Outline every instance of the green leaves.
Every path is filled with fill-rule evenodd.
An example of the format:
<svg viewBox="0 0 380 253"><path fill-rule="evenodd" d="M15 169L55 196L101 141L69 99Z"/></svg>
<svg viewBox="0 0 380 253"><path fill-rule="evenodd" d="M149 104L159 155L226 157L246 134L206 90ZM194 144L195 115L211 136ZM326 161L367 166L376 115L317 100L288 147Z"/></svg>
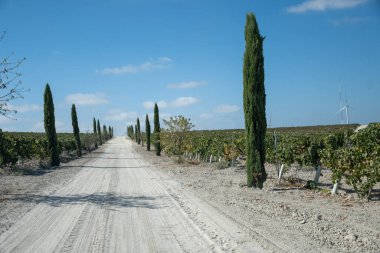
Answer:
<svg viewBox="0 0 380 253"><path fill-rule="evenodd" d="M333 181L344 177L347 183L352 186L360 198L369 198L372 189L376 183L380 182L380 124L373 124L355 134L350 133L343 135L332 135L326 138L325 143L325 149L321 151L322 161L324 165L332 169L333 173Z"/></svg>
<svg viewBox="0 0 380 253"><path fill-rule="evenodd" d="M76 144L77 154L80 158L82 155L82 151L80 135L79 134L80 132L78 124L77 114L75 104L72 104L71 112L73 131L74 137L76 141Z"/></svg>
<svg viewBox="0 0 380 253"><path fill-rule="evenodd" d="M44 121L45 131L47 136L48 146L50 158L50 162L51 166L58 166L60 163L58 150L57 139L56 129L55 125L54 104L52 95L51 90L49 84L46 84L44 95Z"/></svg>
<svg viewBox="0 0 380 253"><path fill-rule="evenodd" d="M0 134L0 166L14 166L18 161L26 159L46 159L49 155L48 144L46 135L42 133L9 133L8 132ZM58 152L60 153L64 151L71 152L76 151L76 142L74 136L71 134L58 134L57 138ZM93 149L96 137L92 134L80 134L82 142L82 149L89 150Z"/></svg>
<svg viewBox="0 0 380 253"><path fill-rule="evenodd" d="M159 116L159 110L157 104L158 103L155 103L154 110L154 133L153 131L154 142L156 154L158 156L160 156L161 152L161 145L160 134L161 130Z"/></svg>
<svg viewBox="0 0 380 253"><path fill-rule="evenodd" d="M165 143L164 148L165 152L169 155L173 154L174 155L178 155L180 162L184 151L185 145L184 145L186 137L187 137L188 133L194 126L189 118L185 118L184 116L180 115L178 116L171 117L167 120L163 120L166 127L163 131L168 133L168 135L163 135L162 141ZM169 138L171 139L164 139Z"/></svg>
<svg viewBox="0 0 380 253"><path fill-rule="evenodd" d="M249 13L246 18L245 33L245 39L246 43L245 47L243 67L243 100L245 121L246 141L246 154L247 160L246 164L247 172L247 183L248 187L256 187L261 188L266 178L265 165L264 167L265 157L265 149L266 117L265 112L266 100L264 80L264 73L263 38L260 33L255 15L253 13Z"/></svg>

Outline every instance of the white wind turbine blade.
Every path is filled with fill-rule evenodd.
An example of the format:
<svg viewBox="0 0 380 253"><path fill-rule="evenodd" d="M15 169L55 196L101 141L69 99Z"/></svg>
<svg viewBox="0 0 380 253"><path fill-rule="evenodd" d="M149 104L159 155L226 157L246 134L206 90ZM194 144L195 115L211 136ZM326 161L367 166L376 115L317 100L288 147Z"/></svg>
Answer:
<svg viewBox="0 0 380 253"><path fill-rule="evenodd" d="M346 108L346 106L343 107L332 116L336 116L338 114L343 112Z"/></svg>

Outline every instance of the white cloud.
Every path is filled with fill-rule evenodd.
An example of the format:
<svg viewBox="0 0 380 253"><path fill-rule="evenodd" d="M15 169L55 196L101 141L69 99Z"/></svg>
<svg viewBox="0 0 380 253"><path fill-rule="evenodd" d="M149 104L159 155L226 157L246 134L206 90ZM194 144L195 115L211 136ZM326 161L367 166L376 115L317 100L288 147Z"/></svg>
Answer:
<svg viewBox="0 0 380 253"><path fill-rule="evenodd" d="M211 114L207 113L202 113L200 116L200 118L205 119L209 119L215 117Z"/></svg>
<svg viewBox="0 0 380 253"><path fill-rule="evenodd" d="M146 101L143 103L143 107L146 109L153 109L155 104L155 102L151 101ZM166 108L168 107L168 103L165 101L162 100L157 103L157 104L159 108Z"/></svg>
<svg viewBox="0 0 380 253"><path fill-rule="evenodd" d="M199 100L197 98L191 97L179 97L173 101L167 102L163 100L159 101L157 104L159 108L160 109L172 107L182 107L191 105L197 103ZM146 109L153 109L155 103L152 101L146 101L144 102L143 103L143 107Z"/></svg>
<svg viewBox="0 0 380 253"><path fill-rule="evenodd" d="M184 82L168 84L168 86L166 87L173 89L184 89L195 88L205 84L207 83L204 81L187 81L189 82Z"/></svg>
<svg viewBox="0 0 380 253"><path fill-rule="evenodd" d="M172 102L171 101L171 106L174 107L179 107L188 106L194 104L198 102L198 99L193 97L180 97L178 98Z"/></svg>
<svg viewBox="0 0 380 253"><path fill-rule="evenodd" d="M18 112L19 113L31 112L42 111L42 106L34 104L30 104L16 105L9 104L3 108L10 110L14 110Z"/></svg>
<svg viewBox="0 0 380 253"><path fill-rule="evenodd" d="M157 69L164 69L169 67L172 62L172 59L168 57L162 57L155 59L151 59L141 64L137 65L132 65L130 64L119 67L110 68L106 68L100 71L99 72L103 74L111 75L128 74L132 74L136 73L149 71Z"/></svg>
<svg viewBox="0 0 380 253"><path fill-rule="evenodd" d="M89 93L75 93L77 94L72 94L67 96L66 98L66 102L69 104L84 105L97 105L106 104L109 102L108 101L103 93L97 93L93 94Z"/></svg>
<svg viewBox="0 0 380 253"><path fill-rule="evenodd" d="M234 105L220 105L214 108L214 112L219 113L229 113L239 111L240 108L238 106Z"/></svg>
<svg viewBox="0 0 380 253"><path fill-rule="evenodd" d="M127 112L119 110L110 110L106 116L105 117L106 120L115 121L120 121L133 120L137 118L137 113L135 112Z"/></svg>
<svg viewBox="0 0 380 253"><path fill-rule="evenodd" d="M303 13L309 11L324 11L334 9L340 9L351 8L359 5L368 2L368 0L308 0L304 2L294 6L288 8L286 12L295 13Z"/></svg>

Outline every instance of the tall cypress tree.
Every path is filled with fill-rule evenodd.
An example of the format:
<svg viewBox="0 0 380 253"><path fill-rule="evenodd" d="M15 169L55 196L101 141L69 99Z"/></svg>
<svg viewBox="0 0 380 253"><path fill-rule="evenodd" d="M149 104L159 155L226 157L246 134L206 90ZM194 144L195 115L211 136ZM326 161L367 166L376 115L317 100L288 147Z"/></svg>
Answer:
<svg viewBox="0 0 380 253"><path fill-rule="evenodd" d="M155 103L154 110L154 135L155 145L156 155L159 156L160 156L161 152L160 135L160 131L161 131L160 127L159 116L159 110L157 104L158 103Z"/></svg>
<svg viewBox="0 0 380 253"><path fill-rule="evenodd" d="M129 126L130 130L130 137L133 141L135 133L134 130L133 125L131 125Z"/></svg>
<svg viewBox="0 0 380 253"><path fill-rule="evenodd" d="M146 136L147 150L150 151L150 142L151 128L149 120L148 114L146 114L146 119L145 123L146 129Z"/></svg>
<svg viewBox="0 0 380 253"><path fill-rule="evenodd" d="M264 165L265 159L265 136L267 125L265 111L266 99L264 83L264 67L263 44L264 37L261 37L254 13L248 13L246 19L245 34L246 48L245 46L243 73L243 99L245 120L246 142L246 152L247 158L246 162L247 176L247 186L262 189L263 184L266 180L267 176Z"/></svg>
<svg viewBox="0 0 380 253"><path fill-rule="evenodd" d="M108 140L108 136L107 129L106 125L103 125L103 135L106 142Z"/></svg>
<svg viewBox="0 0 380 253"><path fill-rule="evenodd" d="M102 140L102 137L100 125L99 118L97 121L97 130L99 143L101 146L103 142Z"/></svg>
<svg viewBox="0 0 380 253"><path fill-rule="evenodd" d="M71 112L73 131L74 137L76 141L76 146L78 158L82 156L82 150L80 137L80 133L78 123L77 114L75 104L72 104Z"/></svg>
<svg viewBox="0 0 380 253"><path fill-rule="evenodd" d="M96 149L98 145L96 144L98 143L97 138L98 140L97 135L97 126L95 116L93 119L93 132L95 139L95 147Z"/></svg>
<svg viewBox="0 0 380 253"><path fill-rule="evenodd" d="M136 142L138 142L138 136L137 131L138 133L137 129L137 125L135 123L134 128L135 136L134 137Z"/></svg>
<svg viewBox="0 0 380 253"><path fill-rule="evenodd" d="M57 137L55 123L54 106L53 99L51 91L49 84L46 84L44 95L44 124L45 130L47 137L48 143L48 147L50 158L50 165L53 166L59 166L60 163L59 156Z"/></svg>
<svg viewBox="0 0 380 253"><path fill-rule="evenodd" d="M93 121L93 132L96 136L97 134L97 129L96 120L94 116Z"/></svg>
<svg viewBox="0 0 380 253"><path fill-rule="evenodd" d="M140 122L138 117L137 120L137 125L136 123L137 131L137 135L136 140L137 138L137 143L140 144L141 142L141 135Z"/></svg>

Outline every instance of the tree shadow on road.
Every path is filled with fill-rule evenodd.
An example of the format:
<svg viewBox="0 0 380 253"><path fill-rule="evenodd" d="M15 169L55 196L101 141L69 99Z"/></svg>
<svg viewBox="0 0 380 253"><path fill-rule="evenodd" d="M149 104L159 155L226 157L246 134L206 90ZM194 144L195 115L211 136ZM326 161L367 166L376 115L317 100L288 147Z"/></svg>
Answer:
<svg viewBox="0 0 380 253"><path fill-rule="evenodd" d="M11 199L15 201L29 202L42 203L57 207L68 205L85 204L91 204L106 208L108 207L119 208L138 208L157 209L162 208L167 206L162 204L162 201L156 201L161 199L168 198L165 196L148 196L144 195L132 196L123 195L112 193L97 193L86 195L87 194L64 195L63 196L57 195L23 195L25 194L15 195L11 196Z"/></svg>
<svg viewBox="0 0 380 253"><path fill-rule="evenodd" d="M100 160L141 160L141 158L125 157L106 157L90 156L86 156L86 158L92 158Z"/></svg>
<svg viewBox="0 0 380 253"><path fill-rule="evenodd" d="M61 168L68 168L72 167L77 168L92 168L109 169L126 169L143 168L150 168L153 166L97 166L91 165L73 166L68 166L64 165L66 166L61 166Z"/></svg>

